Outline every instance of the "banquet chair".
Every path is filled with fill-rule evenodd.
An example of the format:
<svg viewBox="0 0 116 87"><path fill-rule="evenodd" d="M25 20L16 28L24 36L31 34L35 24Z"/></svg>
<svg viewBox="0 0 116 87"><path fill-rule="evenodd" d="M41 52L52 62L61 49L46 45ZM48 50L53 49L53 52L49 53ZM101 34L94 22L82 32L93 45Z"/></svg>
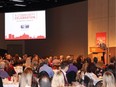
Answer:
<svg viewBox="0 0 116 87"><path fill-rule="evenodd" d="M3 87L3 84L1 76L0 79L0 87Z"/></svg>
<svg viewBox="0 0 116 87"><path fill-rule="evenodd" d="M93 80L89 78L89 77L85 75L84 78L84 83L86 87L94 87L93 82Z"/></svg>
<svg viewBox="0 0 116 87"><path fill-rule="evenodd" d="M51 87L51 80L47 72L45 71L43 71L39 73L39 83L40 87Z"/></svg>
<svg viewBox="0 0 116 87"><path fill-rule="evenodd" d="M76 81L76 72L72 71L71 71L67 73L66 76L69 84L73 84L71 83Z"/></svg>
<svg viewBox="0 0 116 87"><path fill-rule="evenodd" d="M102 87L103 83L102 79L101 81L97 82L95 86L96 87Z"/></svg>
<svg viewBox="0 0 116 87"><path fill-rule="evenodd" d="M48 73L45 71L40 71L42 72L38 73L38 78L41 78L45 76L49 77Z"/></svg>

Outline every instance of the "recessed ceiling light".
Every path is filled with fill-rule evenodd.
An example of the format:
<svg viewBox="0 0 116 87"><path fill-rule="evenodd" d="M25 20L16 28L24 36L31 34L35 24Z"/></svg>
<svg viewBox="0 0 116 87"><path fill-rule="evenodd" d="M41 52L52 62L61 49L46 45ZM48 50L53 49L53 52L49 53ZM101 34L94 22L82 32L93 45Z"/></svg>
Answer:
<svg viewBox="0 0 116 87"><path fill-rule="evenodd" d="M10 1L19 2L24 2L24 0L12 0Z"/></svg>
<svg viewBox="0 0 116 87"><path fill-rule="evenodd" d="M1 9L3 6L0 6Z"/></svg>
<svg viewBox="0 0 116 87"><path fill-rule="evenodd" d="M18 6L25 7L27 5L21 4L14 4L14 6Z"/></svg>

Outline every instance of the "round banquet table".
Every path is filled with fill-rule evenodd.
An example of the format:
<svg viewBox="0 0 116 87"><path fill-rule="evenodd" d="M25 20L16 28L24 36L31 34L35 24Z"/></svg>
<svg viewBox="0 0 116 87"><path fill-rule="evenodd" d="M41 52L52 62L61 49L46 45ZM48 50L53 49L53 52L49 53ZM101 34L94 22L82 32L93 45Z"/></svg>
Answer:
<svg viewBox="0 0 116 87"><path fill-rule="evenodd" d="M3 84L3 87L19 87L19 83L12 83L10 84Z"/></svg>

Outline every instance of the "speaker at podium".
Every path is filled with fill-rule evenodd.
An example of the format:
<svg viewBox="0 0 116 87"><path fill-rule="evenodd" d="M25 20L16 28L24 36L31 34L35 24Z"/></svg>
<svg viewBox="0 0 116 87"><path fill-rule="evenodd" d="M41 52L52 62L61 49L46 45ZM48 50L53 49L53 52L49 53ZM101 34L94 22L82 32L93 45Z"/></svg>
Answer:
<svg viewBox="0 0 116 87"><path fill-rule="evenodd" d="M90 47L90 52L92 52L92 61L94 57L97 57L98 59L98 61L103 61L104 64L105 62L105 50L100 47Z"/></svg>
<svg viewBox="0 0 116 87"><path fill-rule="evenodd" d="M102 53L106 51L104 50L100 47L90 47L90 52L95 53Z"/></svg>

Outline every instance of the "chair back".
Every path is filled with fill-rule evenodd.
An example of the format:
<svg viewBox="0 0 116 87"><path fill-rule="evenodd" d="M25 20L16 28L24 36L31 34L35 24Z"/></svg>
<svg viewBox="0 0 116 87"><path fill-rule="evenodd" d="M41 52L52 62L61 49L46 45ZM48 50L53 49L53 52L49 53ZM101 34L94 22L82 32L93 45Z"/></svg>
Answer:
<svg viewBox="0 0 116 87"><path fill-rule="evenodd" d="M3 87L3 84L1 76L0 79L0 87Z"/></svg>
<svg viewBox="0 0 116 87"><path fill-rule="evenodd" d="M76 72L72 71L71 71L67 73L66 76L69 84L72 84L72 82L76 81Z"/></svg>

